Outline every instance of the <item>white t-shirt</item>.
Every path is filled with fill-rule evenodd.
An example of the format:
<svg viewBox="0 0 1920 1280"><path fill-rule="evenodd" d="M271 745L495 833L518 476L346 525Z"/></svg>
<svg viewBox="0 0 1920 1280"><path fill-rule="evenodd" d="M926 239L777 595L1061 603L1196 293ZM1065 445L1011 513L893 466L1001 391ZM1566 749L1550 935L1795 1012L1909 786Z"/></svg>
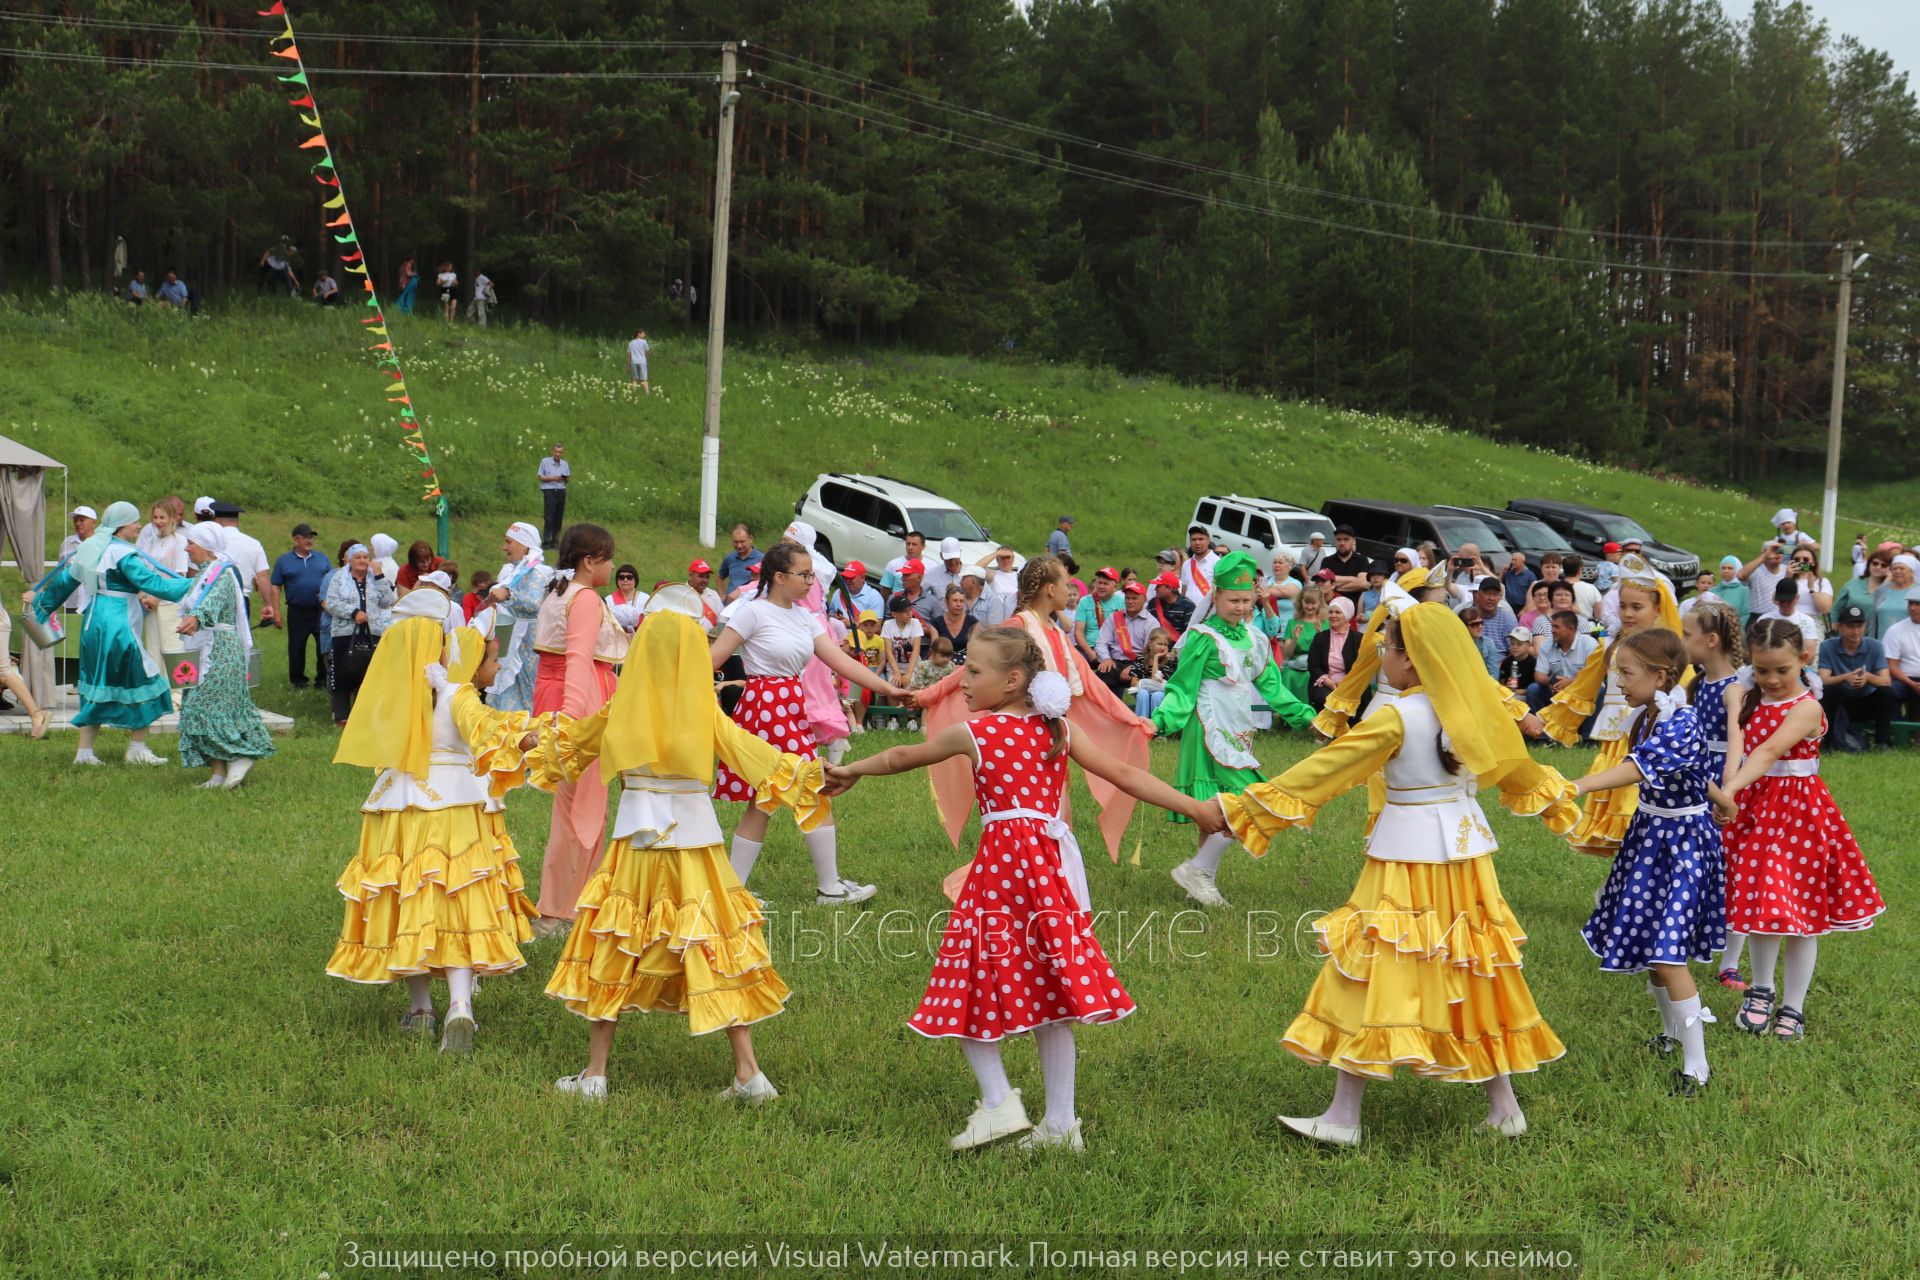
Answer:
<svg viewBox="0 0 1920 1280"><path fill-rule="evenodd" d="M476 276L473 285L473 295L476 300L484 300L493 282L483 273Z"/></svg>
<svg viewBox="0 0 1920 1280"><path fill-rule="evenodd" d="M1601 592L1592 583L1579 579L1571 584L1575 595L1575 611L1587 620L1597 620L1603 599Z"/></svg>
<svg viewBox="0 0 1920 1280"><path fill-rule="evenodd" d="M437 286L444 290L451 290L457 286L458 278L454 272L448 271L437 274L436 280Z"/></svg>
<svg viewBox="0 0 1920 1280"><path fill-rule="evenodd" d="M1796 611L1791 617L1785 617L1776 609L1771 609L1757 617L1755 621L1763 621L1773 619L1784 620L1796 625L1805 638L1807 649L1816 651L1823 637L1823 630L1819 621L1811 615L1799 612L1796 606Z"/></svg>
<svg viewBox="0 0 1920 1280"><path fill-rule="evenodd" d="M827 634L824 627L812 613L800 606L781 607L762 596L741 602L726 625L745 639L740 650L747 676L799 677L814 654L814 638Z"/></svg>
<svg viewBox="0 0 1920 1280"><path fill-rule="evenodd" d="M1755 566L1745 580L1749 588L1750 614L1757 618L1770 608L1776 584L1788 576L1789 566L1784 560L1778 570L1768 568L1764 563Z"/></svg>
<svg viewBox="0 0 1920 1280"><path fill-rule="evenodd" d="M1217 553L1210 551L1196 562L1207 585L1206 591L1201 590L1195 574L1196 561L1190 558L1181 567L1179 576L1183 595L1197 610L1205 603L1213 588L1213 572L1220 558Z"/></svg>
<svg viewBox="0 0 1920 1280"><path fill-rule="evenodd" d="M1884 654L1888 660L1900 662L1903 674L1910 678L1920 678L1920 625L1909 619L1905 619L1888 628L1882 639Z"/></svg>
<svg viewBox="0 0 1920 1280"><path fill-rule="evenodd" d="M650 348L650 343L646 339L636 338L628 342L629 362L634 365L646 365Z"/></svg>
<svg viewBox="0 0 1920 1280"><path fill-rule="evenodd" d="M236 527L224 527L226 557L239 568L245 593L250 595L255 591L254 580L256 574L268 572L270 566L262 544Z"/></svg>
<svg viewBox="0 0 1920 1280"><path fill-rule="evenodd" d="M911 652L901 659L899 652L909 641L917 647L927 634L923 625L917 615L903 626L890 618L883 622L881 628L881 638L888 647L895 652L897 661L905 662L911 660Z"/></svg>

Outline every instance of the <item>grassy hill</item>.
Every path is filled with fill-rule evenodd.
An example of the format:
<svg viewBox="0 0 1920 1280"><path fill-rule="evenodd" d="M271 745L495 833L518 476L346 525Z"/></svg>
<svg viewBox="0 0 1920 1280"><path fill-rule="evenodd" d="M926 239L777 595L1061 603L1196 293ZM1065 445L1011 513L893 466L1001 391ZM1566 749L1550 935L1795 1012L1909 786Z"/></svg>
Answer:
<svg viewBox="0 0 1920 1280"><path fill-rule="evenodd" d="M933 356L887 347L856 356L759 349L729 351L720 517L778 528L819 471L872 470L918 481L963 503L1000 537L1034 550L1063 510L1075 514L1082 558L1142 563L1178 537L1197 494L1234 489L1314 506L1335 495L1500 504L1513 496L1559 496L1627 510L1665 538L1709 557L1756 545L1780 500L1794 502L1816 523L1818 490L1750 496L1643 476L1392 418L1119 376L1106 370ZM410 457L401 450L356 314L288 303L228 310L198 320L87 297L51 302L0 298L0 431L69 463L75 503L211 493L249 507L257 534L276 549L293 519L312 519L330 539L382 529L404 540L432 533ZM694 548L705 334L656 328L653 397L627 383L623 338L591 339L531 327L449 328L431 318L394 317L394 333L455 514L454 554L469 566L493 561L503 518L540 518L532 468L552 440L567 444L575 478L568 516L609 524L646 577L672 573ZM1911 521L1911 485L1862 492L1870 516Z"/></svg>

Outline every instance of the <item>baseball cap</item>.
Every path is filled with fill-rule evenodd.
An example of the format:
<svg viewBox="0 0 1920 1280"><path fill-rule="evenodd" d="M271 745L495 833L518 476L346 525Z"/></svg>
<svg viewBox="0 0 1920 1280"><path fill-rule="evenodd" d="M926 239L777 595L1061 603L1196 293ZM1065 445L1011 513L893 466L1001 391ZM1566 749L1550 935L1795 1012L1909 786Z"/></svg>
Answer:
<svg viewBox="0 0 1920 1280"><path fill-rule="evenodd" d="M977 565L964 567L960 576L964 579L970 578L984 581L986 577L986 572L984 568Z"/></svg>
<svg viewBox="0 0 1920 1280"><path fill-rule="evenodd" d="M98 513L92 508L84 505L74 508L70 515L70 519L82 517L95 520L99 519Z"/></svg>
<svg viewBox="0 0 1920 1280"><path fill-rule="evenodd" d="M1866 614L1863 608L1856 604L1848 604L1839 610L1835 620L1839 624L1862 623L1866 622Z"/></svg>
<svg viewBox="0 0 1920 1280"><path fill-rule="evenodd" d="M1158 586L1166 586L1178 589L1180 584L1177 576L1171 573L1163 572L1154 578L1151 585ZM1920 592L1920 587L1915 589Z"/></svg>
<svg viewBox="0 0 1920 1280"><path fill-rule="evenodd" d="M1517 643L1527 643L1532 641L1533 637L1530 629L1517 627L1508 635L1508 642L1510 646Z"/></svg>
<svg viewBox="0 0 1920 1280"><path fill-rule="evenodd" d="M197 515L211 515L215 505L215 500L210 496L201 496L195 500L193 511Z"/></svg>
<svg viewBox="0 0 1920 1280"><path fill-rule="evenodd" d="M849 579L856 579L863 578L866 573L866 568L863 562L855 560L849 562L844 568L844 575Z"/></svg>
<svg viewBox="0 0 1920 1280"><path fill-rule="evenodd" d="M1628 537L1621 545L1623 549L1632 549L1643 548L1643 543L1639 538Z"/></svg>
<svg viewBox="0 0 1920 1280"><path fill-rule="evenodd" d="M1145 587L1137 581L1133 581L1125 584L1122 590L1123 594L1128 595L1144 595L1146 591Z"/></svg>
<svg viewBox="0 0 1920 1280"><path fill-rule="evenodd" d="M702 558L697 558L689 563L687 572L691 574L708 573L713 572L711 565Z"/></svg>
<svg viewBox="0 0 1920 1280"><path fill-rule="evenodd" d="M1610 554L1622 551L1622 546L1619 542L1609 541L1603 544L1603 553Z"/></svg>
<svg viewBox="0 0 1920 1280"><path fill-rule="evenodd" d="M925 565L923 561L916 559L904 561L899 572L903 575L913 574L918 575L925 575Z"/></svg>
<svg viewBox="0 0 1920 1280"><path fill-rule="evenodd" d="M897 593L888 601L889 612L898 613L910 611L912 607L912 601L903 593Z"/></svg>
<svg viewBox="0 0 1920 1280"><path fill-rule="evenodd" d="M1103 578L1117 583L1120 579L1120 575L1117 569L1111 566L1104 566L1097 570L1094 576L1098 578Z"/></svg>
<svg viewBox="0 0 1920 1280"><path fill-rule="evenodd" d="M757 562L747 567L751 576L758 577L761 575L762 567L761 563Z"/></svg>
<svg viewBox="0 0 1920 1280"><path fill-rule="evenodd" d="M1070 515L1061 515L1056 523L1075 524L1074 518Z"/></svg>
<svg viewBox="0 0 1920 1280"><path fill-rule="evenodd" d="M1485 576L1478 581L1477 590L1482 591L1503 591L1502 582L1495 576Z"/></svg>
<svg viewBox="0 0 1920 1280"><path fill-rule="evenodd" d="M294 527L291 532L292 537L318 537L317 531L309 524L302 522Z"/></svg>
<svg viewBox="0 0 1920 1280"><path fill-rule="evenodd" d="M870 609L860 611L856 620L856 625L871 622L878 622L879 618L877 612Z"/></svg>
<svg viewBox="0 0 1920 1280"><path fill-rule="evenodd" d="M1342 534L1350 536L1354 536L1355 532L1354 528L1349 524L1343 524L1336 525L1334 532L1337 536Z"/></svg>
<svg viewBox="0 0 1920 1280"><path fill-rule="evenodd" d="M962 554L961 544L957 538L947 537L942 540L939 547L941 559L961 558Z"/></svg>
<svg viewBox="0 0 1920 1280"><path fill-rule="evenodd" d="M1313 574L1313 580L1317 582L1330 582L1335 581L1337 576L1333 570L1324 568Z"/></svg>
<svg viewBox="0 0 1920 1280"><path fill-rule="evenodd" d="M1310 541L1324 543L1325 539L1325 535L1322 531L1314 530L1310 535Z"/></svg>
<svg viewBox="0 0 1920 1280"><path fill-rule="evenodd" d="M1156 561L1161 564L1170 565L1178 564L1180 557L1176 550L1170 548L1161 550L1156 556Z"/></svg>

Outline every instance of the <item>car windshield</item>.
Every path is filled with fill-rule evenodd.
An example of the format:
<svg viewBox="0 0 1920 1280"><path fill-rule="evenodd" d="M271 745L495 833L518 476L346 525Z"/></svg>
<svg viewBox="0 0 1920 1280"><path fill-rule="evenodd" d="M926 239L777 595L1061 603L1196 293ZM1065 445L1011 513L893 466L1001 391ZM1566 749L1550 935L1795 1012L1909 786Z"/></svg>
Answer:
<svg viewBox="0 0 1920 1280"><path fill-rule="evenodd" d="M1519 549L1530 553L1565 552L1573 550L1570 543L1548 525L1536 521L1507 518L1504 523L1519 545Z"/></svg>
<svg viewBox="0 0 1920 1280"><path fill-rule="evenodd" d="M1498 554L1506 548L1504 542L1482 521L1469 517L1444 515L1433 517L1433 524L1449 548L1458 549L1463 543L1472 542L1477 546L1483 555Z"/></svg>
<svg viewBox="0 0 1920 1280"><path fill-rule="evenodd" d="M985 542L989 537L964 510L957 508L933 509L909 509L908 514L913 530L924 535L929 543L936 544L944 538L951 537L966 542Z"/></svg>
<svg viewBox="0 0 1920 1280"><path fill-rule="evenodd" d="M1597 515L1596 520L1603 528L1609 540L1624 543L1631 540L1637 540L1648 546L1658 540L1635 521L1626 516L1608 513Z"/></svg>
<svg viewBox="0 0 1920 1280"><path fill-rule="evenodd" d="M1332 523L1322 518L1318 519L1298 518L1291 519L1275 517L1281 542L1297 551L1306 547L1312 534L1317 531L1323 534L1329 546L1332 542Z"/></svg>

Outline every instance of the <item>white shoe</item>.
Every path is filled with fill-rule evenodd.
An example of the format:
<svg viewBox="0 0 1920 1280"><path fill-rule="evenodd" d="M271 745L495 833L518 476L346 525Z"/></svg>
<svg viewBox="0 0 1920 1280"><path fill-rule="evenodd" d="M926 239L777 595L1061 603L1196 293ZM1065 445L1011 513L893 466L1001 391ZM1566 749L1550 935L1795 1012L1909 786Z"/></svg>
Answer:
<svg viewBox="0 0 1920 1280"><path fill-rule="evenodd" d="M1291 1131L1318 1142L1346 1148L1356 1148L1361 1144L1362 1130L1360 1125L1345 1126L1333 1124L1318 1118L1298 1118L1279 1115L1278 1120Z"/></svg>
<svg viewBox="0 0 1920 1280"><path fill-rule="evenodd" d="M1201 870L1189 860L1173 867L1169 873L1175 883L1185 890L1190 898L1204 906L1227 907L1228 903L1220 893L1217 887L1214 873Z"/></svg>
<svg viewBox="0 0 1920 1280"><path fill-rule="evenodd" d="M1496 1123L1491 1120L1483 1121L1483 1127L1496 1132L1509 1139L1517 1139L1523 1136L1528 1130L1527 1122L1523 1113L1516 1113Z"/></svg>
<svg viewBox="0 0 1920 1280"><path fill-rule="evenodd" d="M745 1082L736 1079L717 1094L719 1101L739 1101L753 1106L757 1106L778 1098L780 1094L762 1072L758 1072Z"/></svg>
<svg viewBox="0 0 1920 1280"><path fill-rule="evenodd" d="M230 763L224 785L226 789L233 789L238 788L253 768L255 763L253 759L244 757Z"/></svg>
<svg viewBox="0 0 1920 1280"><path fill-rule="evenodd" d="M839 892L818 891L816 897L816 906L831 906L851 904L865 901L875 896L878 887L871 885L863 885L844 877L838 883Z"/></svg>
<svg viewBox="0 0 1920 1280"><path fill-rule="evenodd" d="M472 1052L476 1023L470 1008L454 1006L448 1012L439 1049L441 1053L467 1054Z"/></svg>
<svg viewBox="0 0 1920 1280"><path fill-rule="evenodd" d="M125 756L125 763L149 766L163 766L169 763L168 759L157 755L148 748L135 749L130 747Z"/></svg>
<svg viewBox="0 0 1920 1280"><path fill-rule="evenodd" d="M910 718L906 721L905 726L906 731L911 732L919 731L920 725L919 720Z"/></svg>
<svg viewBox="0 0 1920 1280"><path fill-rule="evenodd" d="M965 1128L951 1139L950 1146L955 1152L973 1149L1026 1130L1032 1127L1025 1111L1020 1090L1014 1088L998 1106L990 1109L982 1102L972 1113Z"/></svg>
<svg viewBox="0 0 1920 1280"><path fill-rule="evenodd" d="M1018 1149L1025 1151L1061 1149L1076 1155L1084 1153L1085 1147L1080 1120L1076 1119L1063 1131L1057 1132L1045 1123L1033 1128L1015 1144Z"/></svg>
<svg viewBox="0 0 1920 1280"><path fill-rule="evenodd" d="M103 764L96 754L89 750L78 752L74 758L73 765L80 766L95 767Z"/></svg>
<svg viewBox="0 0 1920 1280"><path fill-rule="evenodd" d="M225 774L213 774L207 780L197 785L197 789L223 789L227 784Z"/></svg>
<svg viewBox="0 0 1920 1280"><path fill-rule="evenodd" d="M604 1102L607 1096L607 1084L605 1075L590 1076L583 1072L578 1074L561 1078L555 1081L555 1089L564 1096L576 1098L585 1101Z"/></svg>

